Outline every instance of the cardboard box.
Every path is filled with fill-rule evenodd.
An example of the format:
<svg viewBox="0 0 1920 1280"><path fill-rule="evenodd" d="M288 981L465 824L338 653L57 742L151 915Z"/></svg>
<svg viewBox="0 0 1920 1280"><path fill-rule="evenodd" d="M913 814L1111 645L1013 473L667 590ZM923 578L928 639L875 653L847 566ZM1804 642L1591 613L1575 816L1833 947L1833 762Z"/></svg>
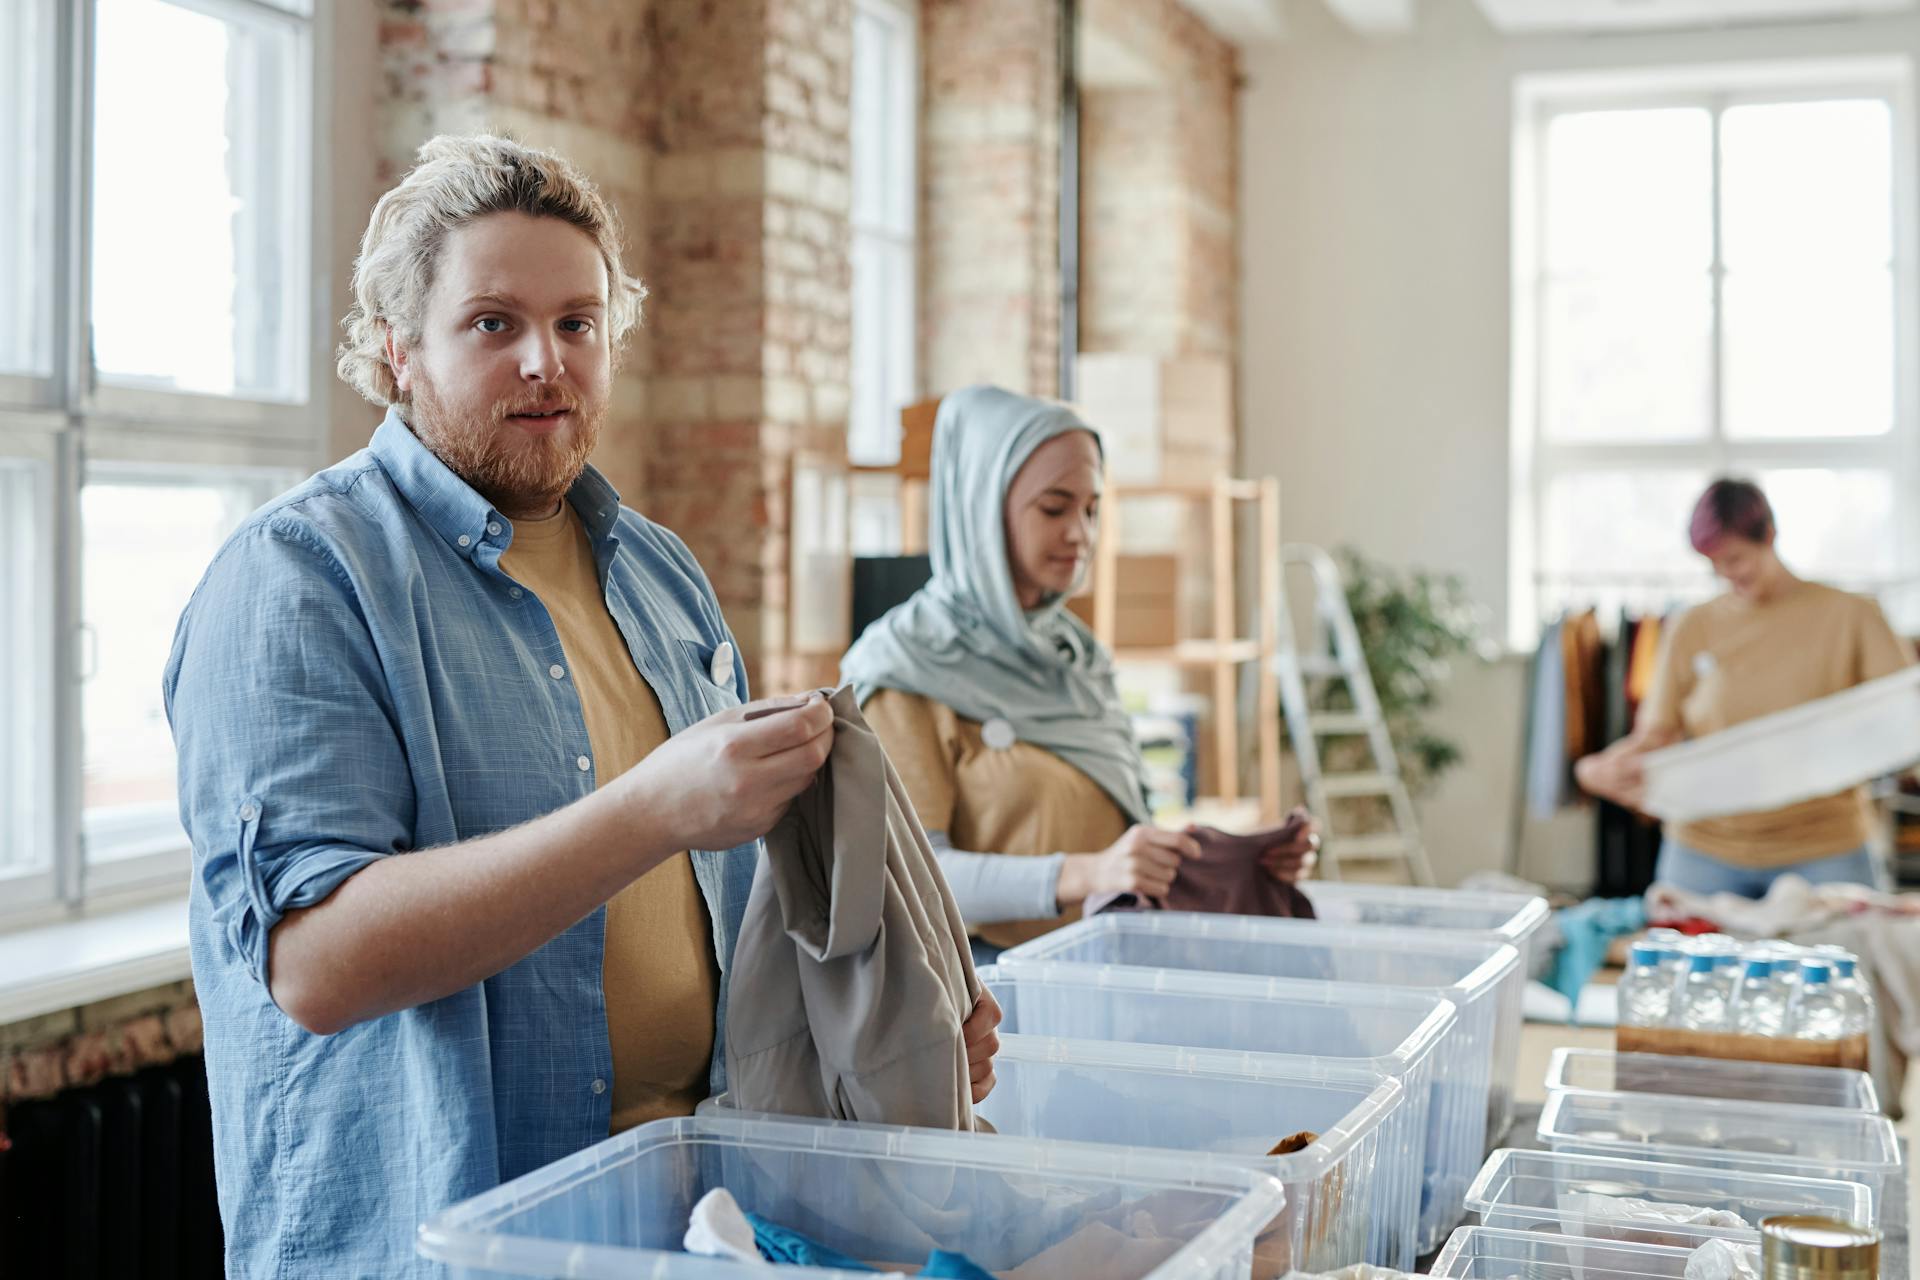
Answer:
<svg viewBox="0 0 1920 1280"><path fill-rule="evenodd" d="M1232 469L1235 450L1232 371L1229 361L1210 357L1163 358L1122 352L1080 353L1075 366L1075 406L1088 423L1100 431L1107 448L1107 466L1115 482L1137 484L1203 484Z"/></svg>
<svg viewBox="0 0 1920 1280"><path fill-rule="evenodd" d="M1839 1067L1864 1071L1869 1069L1869 1038L1860 1035L1839 1041L1813 1041L1667 1028L1618 1027L1616 1031L1616 1050L1621 1053L1647 1053L1741 1061L1773 1062L1801 1066Z"/></svg>

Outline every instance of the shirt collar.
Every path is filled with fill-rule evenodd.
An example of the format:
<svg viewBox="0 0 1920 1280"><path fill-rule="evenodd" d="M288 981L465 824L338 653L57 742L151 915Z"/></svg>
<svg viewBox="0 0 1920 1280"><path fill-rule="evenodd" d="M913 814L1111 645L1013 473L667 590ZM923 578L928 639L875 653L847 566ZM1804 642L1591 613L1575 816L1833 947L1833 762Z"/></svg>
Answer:
<svg viewBox="0 0 1920 1280"><path fill-rule="evenodd" d="M391 405L370 443L371 452L405 498L441 538L461 554L470 556L488 542L504 547L511 522L436 456L412 431ZM620 494L594 467L588 465L570 489L566 499L574 506L597 551L612 538L618 519Z"/></svg>

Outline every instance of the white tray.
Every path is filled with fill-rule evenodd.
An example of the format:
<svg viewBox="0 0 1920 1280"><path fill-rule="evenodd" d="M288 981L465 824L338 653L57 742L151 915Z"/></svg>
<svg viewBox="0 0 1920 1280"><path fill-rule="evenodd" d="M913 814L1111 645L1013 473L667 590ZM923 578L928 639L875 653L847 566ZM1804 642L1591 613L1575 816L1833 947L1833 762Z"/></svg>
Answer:
<svg viewBox="0 0 1920 1280"><path fill-rule="evenodd" d="M1920 762L1920 667L1911 667L1896 674L1692 741L1649 753L1644 757L1646 788L1642 809L1669 822L1689 822L1741 813L1770 810L1837 793Z"/></svg>

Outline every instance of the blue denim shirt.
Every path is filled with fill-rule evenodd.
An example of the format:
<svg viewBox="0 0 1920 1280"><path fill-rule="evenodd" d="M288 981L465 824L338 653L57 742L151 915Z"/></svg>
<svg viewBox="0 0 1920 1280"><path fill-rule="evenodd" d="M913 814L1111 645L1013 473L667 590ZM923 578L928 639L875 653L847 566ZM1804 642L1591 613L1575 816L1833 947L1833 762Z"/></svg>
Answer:
<svg viewBox="0 0 1920 1280"><path fill-rule="evenodd" d="M609 1135L612 1065L602 990L604 907L499 974L461 992L324 1037L306 1032L273 1004L268 987L269 932L288 910L318 903L355 872L380 859L471 839L541 816L591 793L597 780L575 685L548 672L566 659L546 608L498 567L513 526L389 414L368 447L253 514L218 553L181 618L163 684L178 752L181 813L194 850L190 908L192 965L205 1028L220 1199L231 1275L325 1277L435 1275L413 1252L416 1225L438 1210L588 1146ZM592 540L609 610L674 732L740 701L746 672L736 655L729 684L711 674L716 648L733 643L708 582L680 539L630 510L591 468L568 493ZM712 1086L722 1088L727 975L759 844L691 855L710 916L721 979Z"/></svg>

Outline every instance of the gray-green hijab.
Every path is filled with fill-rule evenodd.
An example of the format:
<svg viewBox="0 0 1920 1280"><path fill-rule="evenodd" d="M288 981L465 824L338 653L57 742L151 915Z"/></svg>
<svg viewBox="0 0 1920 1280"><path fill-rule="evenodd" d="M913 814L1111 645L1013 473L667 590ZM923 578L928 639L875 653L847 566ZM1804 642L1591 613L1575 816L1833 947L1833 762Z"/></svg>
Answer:
<svg viewBox="0 0 1920 1280"><path fill-rule="evenodd" d="M1046 748L1087 774L1137 823L1148 819L1142 764L1130 721L1117 696L1110 655L1056 594L1031 611L1022 611L1014 588L1005 536L1005 503L1011 483L1024 462L1045 442L1073 430L1098 435L1064 406L977 385L948 395L938 410L931 465L929 542L932 576L928 584L869 628L843 659L842 670L863 705L878 689L892 688L940 702L969 720L1007 720L1019 741Z"/></svg>

